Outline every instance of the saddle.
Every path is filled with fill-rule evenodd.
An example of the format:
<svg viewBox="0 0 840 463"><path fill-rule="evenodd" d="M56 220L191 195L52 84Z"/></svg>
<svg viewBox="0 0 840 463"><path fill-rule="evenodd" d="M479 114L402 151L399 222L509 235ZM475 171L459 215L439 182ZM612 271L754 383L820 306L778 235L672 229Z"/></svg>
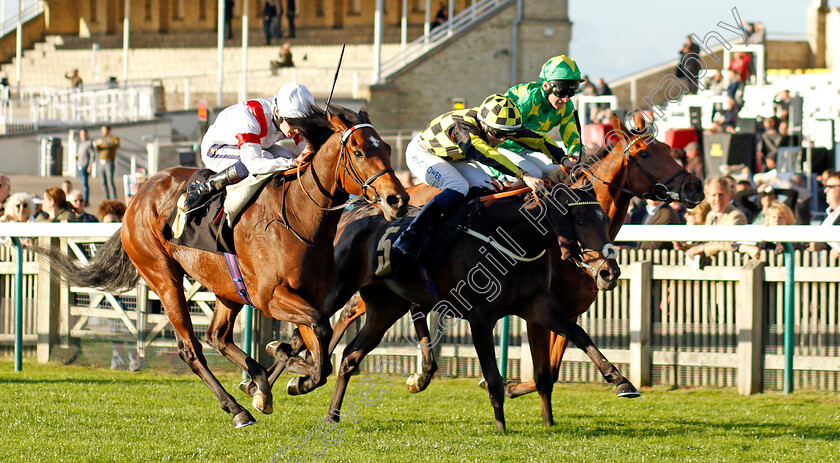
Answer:
<svg viewBox="0 0 840 463"><path fill-rule="evenodd" d="M163 231L164 238L174 244L220 254L229 253L234 254L233 237L233 228L224 217L224 204L227 194L225 190L220 191L212 196L204 206L191 212L188 216L184 206L186 198L186 186L180 193L176 206L169 217ZM189 185L196 181L204 181L216 173L208 169L201 169L192 176L186 185Z"/></svg>

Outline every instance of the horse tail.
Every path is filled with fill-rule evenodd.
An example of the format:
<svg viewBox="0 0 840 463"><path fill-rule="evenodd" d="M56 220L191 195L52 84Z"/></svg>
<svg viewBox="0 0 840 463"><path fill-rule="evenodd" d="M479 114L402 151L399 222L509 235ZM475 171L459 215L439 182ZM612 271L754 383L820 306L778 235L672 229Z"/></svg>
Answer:
<svg viewBox="0 0 840 463"><path fill-rule="evenodd" d="M66 254L55 248L43 249L35 249L37 253L45 254L51 262L52 266L66 283L70 285L96 288L107 292L118 293L136 287L139 280L139 274L124 249L119 230L101 246L97 248L95 256L86 264L81 265Z"/></svg>

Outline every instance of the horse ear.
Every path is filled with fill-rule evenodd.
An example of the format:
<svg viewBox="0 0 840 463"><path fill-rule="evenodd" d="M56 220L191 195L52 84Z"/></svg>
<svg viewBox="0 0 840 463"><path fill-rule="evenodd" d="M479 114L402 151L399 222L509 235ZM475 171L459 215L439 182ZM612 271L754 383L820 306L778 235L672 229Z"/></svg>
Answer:
<svg viewBox="0 0 840 463"><path fill-rule="evenodd" d="M371 123L370 119L369 114L363 106L359 111L359 115L362 121L362 123L365 123L370 124Z"/></svg>
<svg viewBox="0 0 840 463"><path fill-rule="evenodd" d="M347 130L347 126L341 118L336 115L328 114L329 120L332 126L339 131L343 131Z"/></svg>
<svg viewBox="0 0 840 463"><path fill-rule="evenodd" d="M612 115L612 122L613 128L615 131L619 131L624 133L628 132L622 121L614 112Z"/></svg>
<svg viewBox="0 0 840 463"><path fill-rule="evenodd" d="M570 213L568 213L563 215L563 219L559 221L560 223L554 224L562 260L567 260L578 255L580 253L580 249L576 239L573 223L573 218Z"/></svg>
<svg viewBox="0 0 840 463"><path fill-rule="evenodd" d="M646 128L645 124L645 120L642 116L640 112L641 111L635 111L634 114L634 121L635 127L634 131L642 133L645 132Z"/></svg>

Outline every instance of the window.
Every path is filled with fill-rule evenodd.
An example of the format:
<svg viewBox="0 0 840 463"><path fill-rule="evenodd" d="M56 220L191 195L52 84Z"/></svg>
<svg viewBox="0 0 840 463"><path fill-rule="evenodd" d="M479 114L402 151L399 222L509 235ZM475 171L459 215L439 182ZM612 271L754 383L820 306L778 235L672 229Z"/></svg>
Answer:
<svg viewBox="0 0 840 463"><path fill-rule="evenodd" d="M361 12L361 0L350 0L349 4L348 13L348 14L355 15L359 15Z"/></svg>
<svg viewBox="0 0 840 463"><path fill-rule="evenodd" d="M144 16L144 20L148 22L152 20L152 0L145 0L144 10L145 12Z"/></svg>
<svg viewBox="0 0 840 463"><path fill-rule="evenodd" d="M172 4L173 4L173 13L172 20L184 20L184 0L174 0Z"/></svg>
<svg viewBox="0 0 840 463"><path fill-rule="evenodd" d="M206 4L206 0L199 0L198 2L199 14L199 20L203 21L207 19L207 15L206 10L207 6Z"/></svg>
<svg viewBox="0 0 840 463"><path fill-rule="evenodd" d="M89 4L90 16L90 22L92 23L96 23L98 22L97 13L97 0L90 0Z"/></svg>

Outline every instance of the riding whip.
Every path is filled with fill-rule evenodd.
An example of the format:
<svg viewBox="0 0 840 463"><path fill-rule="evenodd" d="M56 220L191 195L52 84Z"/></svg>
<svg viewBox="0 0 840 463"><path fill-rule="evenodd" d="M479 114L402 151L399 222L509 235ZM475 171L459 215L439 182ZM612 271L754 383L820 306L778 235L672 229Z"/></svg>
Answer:
<svg viewBox="0 0 840 463"><path fill-rule="evenodd" d="M345 42L342 47L334 79L330 93L326 105L326 112L329 113L329 106L337 81L346 45Z"/></svg>

